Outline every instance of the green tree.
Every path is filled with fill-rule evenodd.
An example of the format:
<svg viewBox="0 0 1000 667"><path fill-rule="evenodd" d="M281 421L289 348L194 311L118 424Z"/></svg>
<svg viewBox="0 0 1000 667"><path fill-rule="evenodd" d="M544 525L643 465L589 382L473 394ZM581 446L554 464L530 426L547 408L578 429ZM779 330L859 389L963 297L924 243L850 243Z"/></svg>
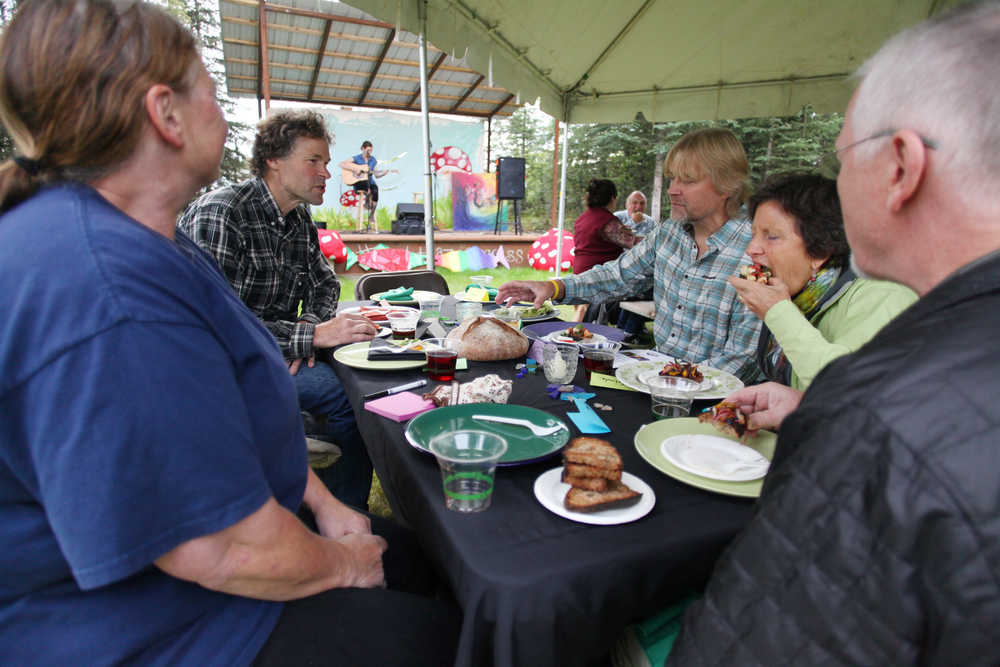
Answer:
<svg viewBox="0 0 1000 667"><path fill-rule="evenodd" d="M166 0L165 8L189 28L202 44L204 61L209 72L216 81L219 103L227 117L229 129L222 159L219 180L208 189L217 187L223 184L241 181L248 176L247 157L240 149L245 137L251 129L249 125L231 120L235 109L235 103L225 92L225 82L224 61L222 53L221 30L218 18L218 3L207 3L202 0Z"/></svg>

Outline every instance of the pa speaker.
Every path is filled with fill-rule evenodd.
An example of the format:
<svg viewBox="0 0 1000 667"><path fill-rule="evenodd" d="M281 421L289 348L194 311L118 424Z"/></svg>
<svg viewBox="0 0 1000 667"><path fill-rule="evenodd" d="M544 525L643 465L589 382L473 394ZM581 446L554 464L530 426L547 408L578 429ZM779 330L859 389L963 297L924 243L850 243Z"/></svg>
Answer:
<svg viewBox="0 0 1000 667"><path fill-rule="evenodd" d="M514 157L500 157L497 161L497 195L499 199L525 199L525 159Z"/></svg>
<svg viewBox="0 0 1000 667"><path fill-rule="evenodd" d="M409 203L397 203L396 208L396 219L400 220L404 218L416 216L422 221L424 217L424 208L423 204Z"/></svg>

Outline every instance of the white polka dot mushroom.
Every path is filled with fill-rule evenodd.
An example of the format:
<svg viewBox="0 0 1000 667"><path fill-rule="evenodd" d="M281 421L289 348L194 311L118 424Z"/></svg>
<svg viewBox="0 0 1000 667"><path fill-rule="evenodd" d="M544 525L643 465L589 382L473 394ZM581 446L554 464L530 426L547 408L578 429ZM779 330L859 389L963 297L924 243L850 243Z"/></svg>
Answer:
<svg viewBox="0 0 1000 667"><path fill-rule="evenodd" d="M430 157L430 162L432 169L435 173L439 172L462 171L469 173L473 172L471 162L467 154L461 148L454 146L446 146L432 153Z"/></svg>
<svg viewBox="0 0 1000 667"><path fill-rule="evenodd" d="M557 264L557 245L558 231L553 228L539 238L533 243L529 252L528 262L530 266L538 270L544 270L554 272ZM574 252L574 243L572 233L563 231L563 239L562 252L558 264L561 270L570 270L572 266L572 259Z"/></svg>

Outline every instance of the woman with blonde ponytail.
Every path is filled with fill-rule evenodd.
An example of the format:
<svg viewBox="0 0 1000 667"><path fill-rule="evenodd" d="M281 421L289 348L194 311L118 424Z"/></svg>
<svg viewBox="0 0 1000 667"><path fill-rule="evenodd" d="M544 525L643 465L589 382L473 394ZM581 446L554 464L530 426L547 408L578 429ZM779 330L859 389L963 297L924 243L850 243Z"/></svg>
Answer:
<svg viewBox="0 0 1000 667"><path fill-rule="evenodd" d="M193 36L159 7L145 2L105 0L25 0L0 39L0 118L14 140L17 155L0 166L0 664L220 664L399 664L402 655L445 665L452 661L458 616L447 603L380 587L389 582L427 592L434 579L408 534L342 505L310 471L295 390L275 340L233 293L214 260L175 228L177 215L194 194L217 178L227 127ZM407 575L382 565L388 538ZM366 647L360 660L348 657L360 641ZM392 628L392 640L364 637ZM296 514L301 508L315 525L312 531Z"/></svg>

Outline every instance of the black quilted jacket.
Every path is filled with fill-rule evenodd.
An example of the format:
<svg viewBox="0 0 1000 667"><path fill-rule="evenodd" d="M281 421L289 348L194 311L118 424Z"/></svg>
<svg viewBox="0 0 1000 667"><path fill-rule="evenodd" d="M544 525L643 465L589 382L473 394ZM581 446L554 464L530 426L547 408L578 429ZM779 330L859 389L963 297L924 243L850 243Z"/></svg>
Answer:
<svg viewBox="0 0 1000 667"><path fill-rule="evenodd" d="M810 388L799 409L783 423L774 461L753 521L721 557L702 601L690 609L668 665L912 665L1000 665L1000 256L993 255L952 276L885 327L866 347L827 366Z"/></svg>

